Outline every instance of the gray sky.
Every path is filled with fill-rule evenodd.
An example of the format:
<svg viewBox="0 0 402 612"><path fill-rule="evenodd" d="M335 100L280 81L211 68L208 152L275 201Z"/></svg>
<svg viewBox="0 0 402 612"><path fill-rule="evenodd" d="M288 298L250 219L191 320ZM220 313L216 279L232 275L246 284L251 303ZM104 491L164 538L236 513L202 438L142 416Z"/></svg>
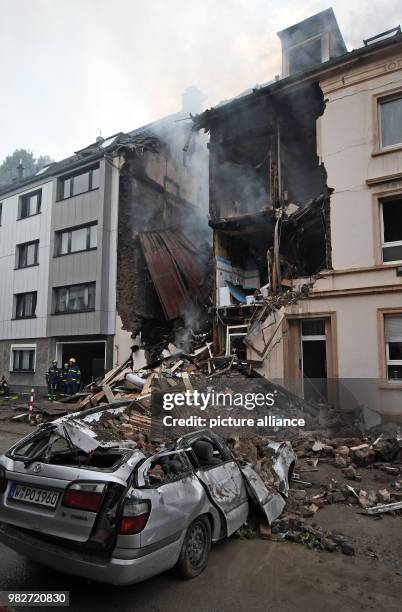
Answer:
<svg viewBox="0 0 402 612"><path fill-rule="evenodd" d="M402 0L334 0L328 2L320 0L139 0L0 0L1 20L0 48L1 66L1 119L0 160L17 148L30 148L36 155L47 154L58 160L91 143L100 132L105 136L135 128L180 109L182 90L196 84L206 96L205 109L256 84L266 82L280 72L280 43L276 32L332 5L349 51L361 46L363 39L402 23Z"/></svg>

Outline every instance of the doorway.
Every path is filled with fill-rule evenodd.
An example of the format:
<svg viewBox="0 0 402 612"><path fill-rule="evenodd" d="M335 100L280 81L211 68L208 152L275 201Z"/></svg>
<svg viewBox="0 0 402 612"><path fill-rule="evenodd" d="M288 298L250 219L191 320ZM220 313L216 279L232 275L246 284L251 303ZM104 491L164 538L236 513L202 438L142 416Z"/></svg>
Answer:
<svg viewBox="0 0 402 612"><path fill-rule="evenodd" d="M321 401L328 402L327 373L327 342L325 328L325 319L306 319L301 321L301 368L303 384L303 395L306 400Z"/></svg>
<svg viewBox="0 0 402 612"><path fill-rule="evenodd" d="M105 372L105 363L106 341L101 341L97 342L93 341L81 342L61 342L56 344L56 357L60 366L67 362L70 357L74 357L81 372L81 385L84 386L92 382L97 378L103 376Z"/></svg>

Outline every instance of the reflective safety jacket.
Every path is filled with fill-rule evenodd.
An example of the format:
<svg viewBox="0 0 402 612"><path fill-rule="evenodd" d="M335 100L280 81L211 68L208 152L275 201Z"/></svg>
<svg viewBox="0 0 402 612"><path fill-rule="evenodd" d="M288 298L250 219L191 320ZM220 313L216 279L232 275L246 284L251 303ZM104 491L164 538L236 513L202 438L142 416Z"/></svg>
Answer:
<svg viewBox="0 0 402 612"><path fill-rule="evenodd" d="M48 384L57 384L60 380L60 376L61 372L59 368L56 366L51 366L48 371L46 376L46 380Z"/></svg>
<svg viewBox="0 0 402 612"><path fill-rule="evenodd" d="M80 370L76 364L70 364L66 374L66 378L67 382L80 382L81 376L81 374Z"/></svg>

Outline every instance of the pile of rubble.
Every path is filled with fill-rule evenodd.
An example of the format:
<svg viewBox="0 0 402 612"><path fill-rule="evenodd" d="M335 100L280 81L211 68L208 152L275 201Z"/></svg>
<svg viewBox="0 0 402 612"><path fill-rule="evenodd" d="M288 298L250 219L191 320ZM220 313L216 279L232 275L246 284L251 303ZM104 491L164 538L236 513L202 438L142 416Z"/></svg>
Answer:
<svg viewBox="0 0 402 612"><path fill-rule="evenodd" d="M282 515L269 526L252 517L249 524L238 532L241 537L254 537L258 535L265 539L296 542L317 550L338 551L348 555L354 555L356 546L352 539L336 529L329 530L319 524L319 511L327 506L338 504L366 515L378 518L385 513L389 515L402 515L402 438L397 435L392 437L382 434L375 439L349 438L321 438L317 435L307 434L291 440L299 461L290 483L290 489L286 507ZM271 471L266 471L266 438L256 437L232 441L233 452L237 458L247 460L266 483L272 483L275 476ZM378 487L373 488L372 481L379 483ZM350 481L363 484L351 486ZM375 552L368 552L372 556L376 556Z"/></svg>
<svg viewBox="0 0 402 612"><path fill-rule="evenodd" d="M328 529L319 524L320 509L334 505L378 518L381 514L402 515L402 439L383 435L371 440L367 438L321 438L317 435L303 434L291 441L298 458L298 462L292 475L286 508L282 515L269 526L259 517L251 517L248 525L240 530L240 535L248 537L260 536L266 539L295 542L317 550L338 551L351 556L360 550L356 543L337 529ZM122 439L151 456L168 445L155 435L149 415L140 402L135 401L117 415L104 414L95 426L99 437L105 440ZM248 462L267 486L277 486L279 481L271 460L274 450L267 445L271 437L255 435L248 437L231 436L225 439L237 460ZM378 483L378 487L373 487L373 481Z"/></svg>
<svg viewBox="0 0 402 612"><path fill-rule="evenodd" d="M320 510L328 505L339 504L345 507L354 508L360 513L377 517L385 513L393 515L402 514L402 440L399 436L387 437L383 434L373 440L353 438L316 439L310 438L293 441L299 460L297 478L293 480L286 511L271 527L273 537L300 543L312 548L330 551L339 551L349 555L354 554L355 548L350 539L336 530L328 531L323 527L318 525ZM311 482L303 480L309 473ZM363 484L351 486L350 481ZM378 487L373 488L373 481L379 483ZM371 556L377 556L372 551Z"/></svg>

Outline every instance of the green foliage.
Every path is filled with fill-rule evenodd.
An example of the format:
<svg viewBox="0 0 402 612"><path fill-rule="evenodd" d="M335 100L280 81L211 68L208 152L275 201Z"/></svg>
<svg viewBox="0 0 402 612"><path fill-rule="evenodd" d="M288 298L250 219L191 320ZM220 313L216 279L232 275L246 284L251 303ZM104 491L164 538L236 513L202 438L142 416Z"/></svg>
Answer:
<svg viewBox="0 0 402 612"><path fill-rule="evenodd" d="M39 170L53 161L48 155L40 156L36 159L31 151L23 149L16 149L12 155L8 155L0 165L0 186L7 185L13 182L13 181L18 175L17 168L21 160L24 169L24 179L32 175L36 174Z"/></svg>

